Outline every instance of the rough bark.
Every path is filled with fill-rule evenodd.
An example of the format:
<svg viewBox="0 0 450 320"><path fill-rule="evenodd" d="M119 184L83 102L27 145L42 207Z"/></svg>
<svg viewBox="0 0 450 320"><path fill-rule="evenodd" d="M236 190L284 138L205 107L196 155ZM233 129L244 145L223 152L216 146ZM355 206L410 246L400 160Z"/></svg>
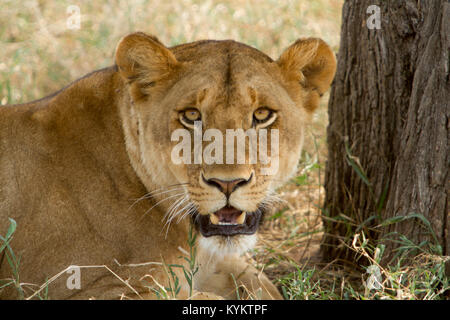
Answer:
<svg viewBox="0 0 450 320"><path fill-rule="evenodd" d="M353 253L343 243L349 243L355 231L365 230L370 238L381 239L390 232L399 232L418 244L425 240L433 241L431 234L418 219L410 219L375 230L371 228L390 218L414 213L423 215L429 222L445 254L449 254L450 247L449 236L450 227L448 193L450 189L449 172L450 163L449 144L450 85L449 68L450 28L450 2L442 0L414 0L391 1L360 0L344 2L337 74L332 87L329 104L329 126L327 134L329 150L325 184L326 193L324 221L326 233L322 245L322 251L326 260L354 258ZM366 11L370 5L379 5L381 16L381 29L369 29L365 21L372 15ZM387 253L391 252L395 245L391 241L387 245ZM364 170L359 173L355 166ZM364 175L370 184L364 181Z"/></svg>

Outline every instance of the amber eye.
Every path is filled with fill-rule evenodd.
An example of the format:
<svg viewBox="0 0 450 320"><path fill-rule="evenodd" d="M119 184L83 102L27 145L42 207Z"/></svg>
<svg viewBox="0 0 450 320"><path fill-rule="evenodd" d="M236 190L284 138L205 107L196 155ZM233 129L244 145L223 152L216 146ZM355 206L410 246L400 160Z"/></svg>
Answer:
<svg viewBox="0 0 450 320"><path fill-rule="evenodd" d="M262 124L266 125L270 125L275 119L276 115L276 113L270 109L266 107L261 107L255 111L253 115L253 120L255 125Z"/></svg>
<svg viewBox="0 0 450 320"><path fill-rule="evenodd" d="M192 108L191 108L180 112L180 121L185 125L189 127L193 126L195 121L200 121L201 119L201 114L199 110Z"/></svg>
<svg viewBox="0 0 450 320"><path fill-rule="evenodd" d="M268 120L269 116L270 116L271 112L268 108L263 107L258 109L254 112L254 118L258 121L263 121Z"/></svg>
<svg viewBox="0 0 450 320"><path fill-rule="evenodd" d="M200 112L196 109L187 109L189 110L185 110L182 114L184 119L189 122L194 123L192 122L197 121L201 120L201 116Z"/></svg>

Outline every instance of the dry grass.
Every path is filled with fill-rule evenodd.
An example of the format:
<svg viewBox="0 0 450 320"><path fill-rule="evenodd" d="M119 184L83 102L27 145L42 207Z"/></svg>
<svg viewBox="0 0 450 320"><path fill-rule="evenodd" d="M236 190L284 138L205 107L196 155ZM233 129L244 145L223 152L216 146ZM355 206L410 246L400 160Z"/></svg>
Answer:
<svg viewBox="0 0 450 320"><path fill-rule="evenodd" d="M274 58L278 57L282 50L299 37L316 36L324 39L336 49L339 43L338 33L340 22L340 9L342 0L299 1L295 0L282 1L270 0L261 1L257 0L203 1L188 0L176 1L148 0L77 1L81 12L81 28L77 30L68 29L66 25L69 15L66 11L72 1L23 0L19 2L15 0L0 0L0 44L1 48L0 71L0 104L24 102L39 98L55 91L71 81L93 70L113 64L113 53L119 39L128 32L143 31L157 35L164 44L171 45L208 38L217 39L234 39L256 47Z"/></svg>

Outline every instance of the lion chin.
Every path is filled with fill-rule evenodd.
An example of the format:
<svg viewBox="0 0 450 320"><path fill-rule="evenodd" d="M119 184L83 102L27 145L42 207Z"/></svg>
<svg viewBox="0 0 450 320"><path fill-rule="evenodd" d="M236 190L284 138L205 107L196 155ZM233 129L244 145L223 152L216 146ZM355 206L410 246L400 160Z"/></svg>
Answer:
<svg viewBox="0 0 450 320"><path fill-rule="evenodd" d="M205 237L201 236L198 243L200 250L204 250L208 255L218 257L216 256L220 256L241 255L251 249L253 249L257 241L257 237L256 233L251 235L220 236Z"/></svg>
<svg viewBox="0 0 450 320"><path fill-rule="evenodd" d="M235 254L240 255L253 248L257 241L257 237L256 233L261 223L265 211L261 208L253 212L248 212L242 211L230 206L226 206L208 215L203 215L196 213L191 215L192 221L194 225L201 237L199 241L199 245L201 249L206 251L211 255L230 255Z"/></svg>

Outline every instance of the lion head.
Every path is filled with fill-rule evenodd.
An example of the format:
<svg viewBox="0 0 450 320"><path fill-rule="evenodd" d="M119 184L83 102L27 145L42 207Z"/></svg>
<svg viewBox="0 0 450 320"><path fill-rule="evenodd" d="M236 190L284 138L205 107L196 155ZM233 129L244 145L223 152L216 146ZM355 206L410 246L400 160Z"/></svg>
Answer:
<svg viewBox="0 0 450 320"><path fill-rule="evenodd" d="M255 235L264 213L276 201L275 190L284 183L295 173L301 152L305 126L318 105L320 96L329 88L335 72L336 62L333 52L324 41L315 38L299 39L284 51L276 61L254 48L235 41L199 41L170 48L165 47L157 38L141 33L134 33L123 38L116 49L116 63L129 93L122 103L122 110L127 148L133 167L150 192L160 185L162 191L153 194L166 213L168 223L191 216L200 236L200 245L221 253L246 250L255 243ZM244 132L244 149L238 142L238 136Z"/></svg>

